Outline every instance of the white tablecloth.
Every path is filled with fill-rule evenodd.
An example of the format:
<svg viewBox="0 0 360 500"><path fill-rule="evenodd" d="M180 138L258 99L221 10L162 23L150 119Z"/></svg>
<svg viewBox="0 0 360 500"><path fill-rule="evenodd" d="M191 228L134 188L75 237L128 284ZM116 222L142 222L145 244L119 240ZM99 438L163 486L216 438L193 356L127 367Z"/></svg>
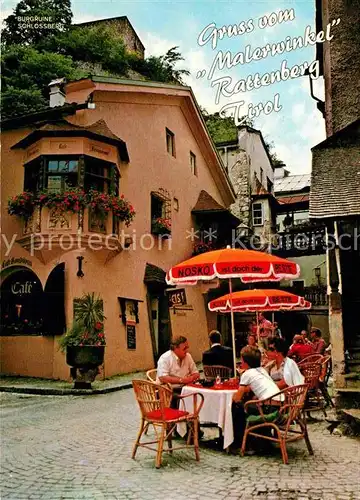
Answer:
<svg viewBox="0 0 360 500"><path fill-rule="evenodd" d="M204 404L200 412L199 417L200 423L213 423L222 429L224 441L223 447L226 448L232 443L234 439L231 407L232 405L232 397L235 392L238 392L234 389L228 390L215 390L199 387L183 386L181 394L183 396L197 392L202 394L204 397ZM184 409L189 412L193 412L193 397L188 397L182 401L179 409ZM186 424L178 424L178 431L180 435L184 436L186 432Z"/></svg>

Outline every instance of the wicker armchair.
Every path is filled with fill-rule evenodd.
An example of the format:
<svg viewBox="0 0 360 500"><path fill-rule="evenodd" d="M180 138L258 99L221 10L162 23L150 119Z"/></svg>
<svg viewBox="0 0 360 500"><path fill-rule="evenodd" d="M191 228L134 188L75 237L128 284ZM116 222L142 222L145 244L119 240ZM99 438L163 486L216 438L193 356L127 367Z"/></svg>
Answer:
<svg viewBox="0 0 360 500"><path fill-rule="evenodd" d="M304 364L311 363L321 363L323 359L323 355L319 354L311 354L301 359L297 364L300 366Z"/></svg>
<svg viewBox="0 0 360 500"><path fill-rule="evenodd" d="M246 413L251 405L255 405L258 409L259 415L251 415L247 417L246 426L241 449L241 455L245 454L247 438L250 436L267 440L278 443L280 447L284 464L288 464L288 457L286 444L297 440L304 439L310 455L313 455L313 450L308 435L306 421L303 417L303 409L308 387L305 384L301 385L289 387L280 392L272 398L267 400L258 400L248 401L244 406ZM256 431L269 428L273 432L268 435L260 434ZM278 410L266 414L266 406L278 407ZM282 404L273 398L281 396L284 398Z"/></svg>
<svg viewBox="0 0 360 500"><path fill-rule="evenodd" d="M320 379L322 371L322 364L317 362L313 363L305 363L298 366L305 379L305 383L308 387L307 395L304 407L304 411L307 413L310 413L310 411L316 411L321 410L324 414L326 418L327 415L325 409L325 400L322 392L320 388Z"/></svg>
<svg viewBox="0 0 360 500"><path fill-rule="evenodd" d="M157 469L161 467L163 449L165 439L168 443L168 451L171 455L173 450L182 449L192 446L194 448L196 460L200 460L199 451L198 433L199 425L199 413L203 405L204 399L202 395L197 393L191 394L187 396L178 396L181 401L187 397L193 397L193 407L194 409L192 413L185 411L171 408L170 404L173 394L170 388L145 380L133 380L132 383L135 394L141 413L141 422L140 427L133 450L132 458L135 458L138 447L143 447L156 451L156 459L155 464ZM172 445L172 435L178 423L187 422L188 430L188 436L186 445L174 447ZM155 440L151 441L141 442L141 438L149 426L153 426L155 433ZM200 402L198 404L198 398L200 398ZM156 448L151 447L156 444Z"/></svg>
<svg viewBox="0 0 360 500"><path fill-rule="evenodd" d="M151 369L146 372L146 376L149 381L156 382L157 376L157 369Z"/></svg>
<svg viewBox="0 0 360 500"><path fill-rule="evenodd" d="M204 365L203 367L204 375L207 380L215 380L218 375L222 379L227 379L231 378L232 374L232 369L228 367L220 365Z"/></svg>

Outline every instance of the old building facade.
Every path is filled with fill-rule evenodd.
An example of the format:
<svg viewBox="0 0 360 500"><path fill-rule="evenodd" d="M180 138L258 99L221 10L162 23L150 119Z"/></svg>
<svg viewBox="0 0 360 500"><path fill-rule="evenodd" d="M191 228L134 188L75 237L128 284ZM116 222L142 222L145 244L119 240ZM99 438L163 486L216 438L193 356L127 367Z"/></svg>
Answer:
<svg viewBox="0 0 360 500"><path fill-rule="evenodd" d="M232 213L240 219L238 234L244 237L244 241L251 239L254 246L265 247L271 244L272 236L275 232L274 187L274 168L260 131L248 126L240 126L238 130L237 140L217 144L218 150L228 173L236 194L236 201L231 207Z"/></svg>
<svg viewBox="0 0 360 500"><path fill-rule="evenodd" d="M318 56L320 61L325 84L325 101L323 109L326 125L327 139L313 148L312 174L310 204L310 217L314 220L321 221L326 225L328 242L327 254L329 307L329 323L332 352L334 380L339 407L360 404L360 332L358 318L360 302L359 280L360 276L360 253L358 237L360 226L360 123L359 119L360 85L359 77L360 55L360 33L358 28L360 21L360 6L358 2L344 2L340 0L319 0L316 2L317 30L323 29L334 19L340 19L332 40L318 46Z"/></svg>
<svg viewBox="0 0 360 500"><path fill-rule="evenodd" d="M296 294L302 295L312 303L312 309L308 311L287 314L282 316L283 330L289 341L295 333L299 333L303 329L309 331L311 327L321 328L323 338L329 343L327 279L325 228L323 224L310 221L309 216L309 206L311 174L291 175L284 165L275 167L275 180L274 189L277 202L277 212L276 221L277 225L276 242L273 248L274 253L298 263L302 272L297 279L290 282L282 281L281 286Z"/></svg>
<svg viewBox="0 0 360 500"><path fill-rule="evenodd" d="M74 301L86 292L95 292L103 301L106 340L104 376L151 368L160 354L168 349L171 336L185 334L190 340L192 354L197 361L207 346L207 332L212 320L205 307L202 287L189 287L174 299L165 282L165 271L174 264L191 256L194 250L193 230L215 204L220 218L230 221L230 225L239 222L225 209L236 200L232 187L209 137L191 89L187 87L95 77L66 84L66 104L40 113L3 122L2 145L2 174L3 225L1 283L2 300L1 321L1 366L4 373L59 379L69 379L69 369L58 347L58 338L72 323ZM135 210L136 215L129 228L117 220L112 209L99 217L90 204L83 209L68 209L62 203L70 203L65 193L80 187L86 194L95 189L100 194L109 194L129 200L129 210ZM66 198L59 205L35 207L29 219L7 214L6 200L13 199L24 190L35 193L50 192ZM16 210L22 212L21 200Z"/></svg>

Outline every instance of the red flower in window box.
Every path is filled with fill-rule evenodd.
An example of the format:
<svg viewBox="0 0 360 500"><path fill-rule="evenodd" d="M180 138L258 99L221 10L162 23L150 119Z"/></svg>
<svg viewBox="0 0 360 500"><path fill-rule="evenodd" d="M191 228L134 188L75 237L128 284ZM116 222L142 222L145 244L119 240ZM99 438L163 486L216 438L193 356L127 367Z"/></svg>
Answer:
<svg viewBox="0 0 360 500"><path fill-rule="evenodd" d="M153 234L158 234L160 235L171 234L171 221L170 219L162 218L156 218L152 220L152 225L151 230Z"/></svg>

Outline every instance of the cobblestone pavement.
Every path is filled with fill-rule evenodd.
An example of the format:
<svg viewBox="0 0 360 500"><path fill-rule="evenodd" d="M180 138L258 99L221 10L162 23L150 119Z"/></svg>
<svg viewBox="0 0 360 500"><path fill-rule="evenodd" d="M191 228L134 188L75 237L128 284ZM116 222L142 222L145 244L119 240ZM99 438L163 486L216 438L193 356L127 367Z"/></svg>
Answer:
<svg viewBox="0 0 360 500"><path fill-rule="evenodd" d="M283 465L279 451L268 457L255 456L241 457L201 448L201 461L196 463L191 449L174 452L173 456L164 455L163 467L157 471L154 466L154 453L140 448L136 460L130 458L132 446L137 433L139 414L131 389L118 392L95 396L34 396L3 393L1 397L2 435L2 464L1 499L27 499L124 499L139 500L216 499L254 499L265 500L289 499L360 500L359 440L329 435L325 421L309 425L310 436L315 452L314 458L309 456L302 441L289 445L289 466Z"/></svg>

